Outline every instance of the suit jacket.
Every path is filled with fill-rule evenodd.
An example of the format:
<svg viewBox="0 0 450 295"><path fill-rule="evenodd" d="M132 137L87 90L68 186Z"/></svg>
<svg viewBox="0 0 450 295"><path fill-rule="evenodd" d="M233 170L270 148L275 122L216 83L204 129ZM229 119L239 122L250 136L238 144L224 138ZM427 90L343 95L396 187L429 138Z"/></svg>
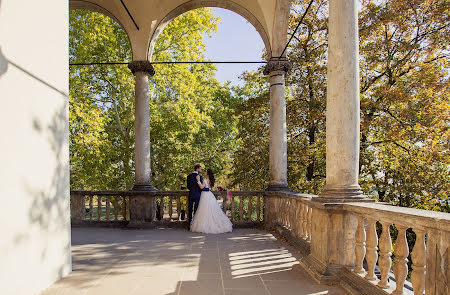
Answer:
<svg viewBox="0 0 450 295"><path fill-rule="evenodd" d="M187 187L189 190L189 197L192 198L200 198L201 194L201 190L197 182L197 178L196 180L197 175L199 175L198 173L192 173L187 176ZM200 182L204 183L203 182L203 177L200 175Z"/></svg>

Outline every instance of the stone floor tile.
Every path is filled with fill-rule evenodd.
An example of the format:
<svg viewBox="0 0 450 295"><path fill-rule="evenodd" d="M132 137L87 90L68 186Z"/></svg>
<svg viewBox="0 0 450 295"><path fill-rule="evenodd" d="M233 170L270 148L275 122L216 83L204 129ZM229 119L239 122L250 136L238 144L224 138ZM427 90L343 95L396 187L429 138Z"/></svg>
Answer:
<svg viewBox="0 0 450 295"><path fill-rule="evenodd" d="M264 288L250 289L226 289L225 287L225 295L269 295L268 291Z"/></svg>
<svg viewBox="0 0 450 295"><path fill-rule="evenodd" d="M221 276L220 274L200 274L195 280L190 280L183 278L180 289L180 295L194 295L192 294L199 295L223 295L223 290Z"/></svg>
<svg viewBox="0 0 450 295"><path fill-rule="evenodd" d="M163 276L153 277L149 277L139 282L133 290L131 290L130 295L142 295L163 294L167 295L170 294L174 294L174 295L178 294L181 284L181 277L175 276L168 276L167 277L165 273Z"/></svg>
<svg viewBox="0 0 450 295"><path fill-rule="evenodd" d="M242 276L234 276L231 274L227 272L223 272L222 275L223 280L224 288L239 289L253 289L257 288L260 289L264 288L264 284L259 275L253 275L244 277Z"/></svg>
<svg viewBox="0 0 450 295"><path fill-rule="evenodd" d="M154 295L205 294L270 294L306 294L329 294L339 295L345 293L338 287L320 286L313 281L298 264L298 259L302 258L294 248L274 238L271 233L253 229L238 229L231 233L220 235L206 235L191 233L183 229L145 230L137 231L115 229L77 228L72 231L73 272L44 291L42 295L75 295L108 294L133 295L150 294Z"/></svg>
<svg viewBox="0 0 450 295"><path fill-rule="evenodd" d="M302 280L303 281L269 281L265 282L266 287L271 295L308 295L314 294L315 295L320 295L324 294L329 295L346 295L347 293L340 288L336 286L319 285L311 280L306 281Z"/></svg>

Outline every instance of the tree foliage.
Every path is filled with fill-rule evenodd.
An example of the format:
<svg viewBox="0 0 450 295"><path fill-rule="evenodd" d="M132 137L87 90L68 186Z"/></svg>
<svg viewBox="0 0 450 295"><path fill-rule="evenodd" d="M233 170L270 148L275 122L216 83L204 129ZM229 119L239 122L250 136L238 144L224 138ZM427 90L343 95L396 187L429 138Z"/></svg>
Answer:
<svg viewBox="0 0 450 295"><path fill-rule="evenodd" d="M400 205L427 209L448 211L449 171L449 129L448 118L449 102L448 59L449 33L448 5L447 1L411 1L401 0L379 1L363 0L359 17L360 35L361 101L361 140L360 183L367 194L380 200ZM324 184L325 170L325 121L326 99L327 29L328 1L314 1L287 53L294 66L288 75L286 81L290 95L287 100L288 156L288 181L291 188L310 193L319 193ZM267 118L269 110L268 83L254 87L257 80L266 81L257 73L247 73L244 77L246 84L243 88L253 90L247 94L250 103L259 102L257 112L242 113L239 137L243 142L237 154L243 154L257 140L248 136L248 130L254 131L259 145L257 149L251 149L253 159L247 168L245 157L235 158L236 175L240 182L245 181L244 173L258 169L267 169L266 158L268 147ZM291 14L290 27L293 32L309 0L295 0ZM261 188L261 184L267 185L267 173L260 179L252 179L250 188Z"/></svg>
<svg viewBox="0 0 450 295"><path fill-rule="evenodd" d="M235 101L229 86L222 87L214 77L216 69L212 64L155 65L156 75L150 79L151 100L149 105L151 117L152 183L160 189L178 189L184 185L185 177L197 161L218 172L218 184L225 185L231 170L231 155L235 147L236 119L234 112ZM133 186L134 154L134 77L126 66L108 66L101 65L88 67L70 67L70 110L71 188L76 189L129 189ZM94 62L120 61L126 62L131 60L131 49L126 34L119 25L107 16L89 11L75 10L70 12L70 62ZM184 14L173 20L163 31L156 42L152 59L158 61L204 60L204 48L203 36L216 30L219 19L215 17L210 9L198 9Z"/></svg>

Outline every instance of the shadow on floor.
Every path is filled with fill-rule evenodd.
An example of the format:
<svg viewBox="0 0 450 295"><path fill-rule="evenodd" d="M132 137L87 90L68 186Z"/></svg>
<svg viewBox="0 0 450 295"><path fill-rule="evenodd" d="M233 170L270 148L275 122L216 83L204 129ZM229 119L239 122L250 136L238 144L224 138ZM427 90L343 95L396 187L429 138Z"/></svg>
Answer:
<svg viewBox="0 0 450 295"><path fill-rule="evenodd" d="M340 287L321 286L315 283L299 265L300 254L274 237L271 233L252 229L239 229L230 234L206 235L191 233L185 230L175 229L151 230L73 229L73 273L55 284L41 294L45 295L66 294L122 294L164 294L168 295L191 294L201 295L230 294L346 294Z"/></svg>

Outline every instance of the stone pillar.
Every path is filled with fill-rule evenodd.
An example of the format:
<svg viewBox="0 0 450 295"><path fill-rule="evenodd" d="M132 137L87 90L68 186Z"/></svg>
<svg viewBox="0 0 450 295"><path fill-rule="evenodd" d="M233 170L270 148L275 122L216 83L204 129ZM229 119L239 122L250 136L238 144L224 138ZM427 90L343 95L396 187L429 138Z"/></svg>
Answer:
<svg viewBox="0 0 450 295"><path fill-rule="evenodd" d="M84 220L85 212L85 202L84 195L72 194L70 196L70 203L71 223L74 224L81 224Z"/></svg>
<svg viewBox="0 0 450 295"><path fill-rule="evenodd" d="M155 190L151 184L151 176L150 143L150 121L149 96L148 75L154 76L155 72L150 62L146 61L134 61L128 64L129 68L135 76L135 182L133 190Z"/></svg>
<svg viewBox="0 0 450 295"><path fill-rule="evenodd" d="M287 142L286 119L285 83L285 74L291 67L291 63L285 58L271 58L264 70L264 75L269 75L270 83L270 131L269 153L270 161L269 166L270 178L270 182L268 190L288 190L287 177Z"/></svg>
<svg viewBox="0 0 450 295"><path fill-rule="evenodd" d="M153 76L155 72L150 62L146 61L134 61L128 64L129 68L135 76L135 183L132 190L139 191L154 191L151 181L150 135L150 120L148 75ZM151 224L155 218L156 206L155 198L149 195L139 194L130 197L130 221L127 227L140 227Z"/></svg>
<svg viewBox="0 0 450 295"><path fill-rule="evenodd" d="M342 201L359 199L363 198L358 181L359 174L360 122L359 77L358 25L357 0L330 0L329 11L328 57L326 127L326 184L318 201Z"/></svg>

